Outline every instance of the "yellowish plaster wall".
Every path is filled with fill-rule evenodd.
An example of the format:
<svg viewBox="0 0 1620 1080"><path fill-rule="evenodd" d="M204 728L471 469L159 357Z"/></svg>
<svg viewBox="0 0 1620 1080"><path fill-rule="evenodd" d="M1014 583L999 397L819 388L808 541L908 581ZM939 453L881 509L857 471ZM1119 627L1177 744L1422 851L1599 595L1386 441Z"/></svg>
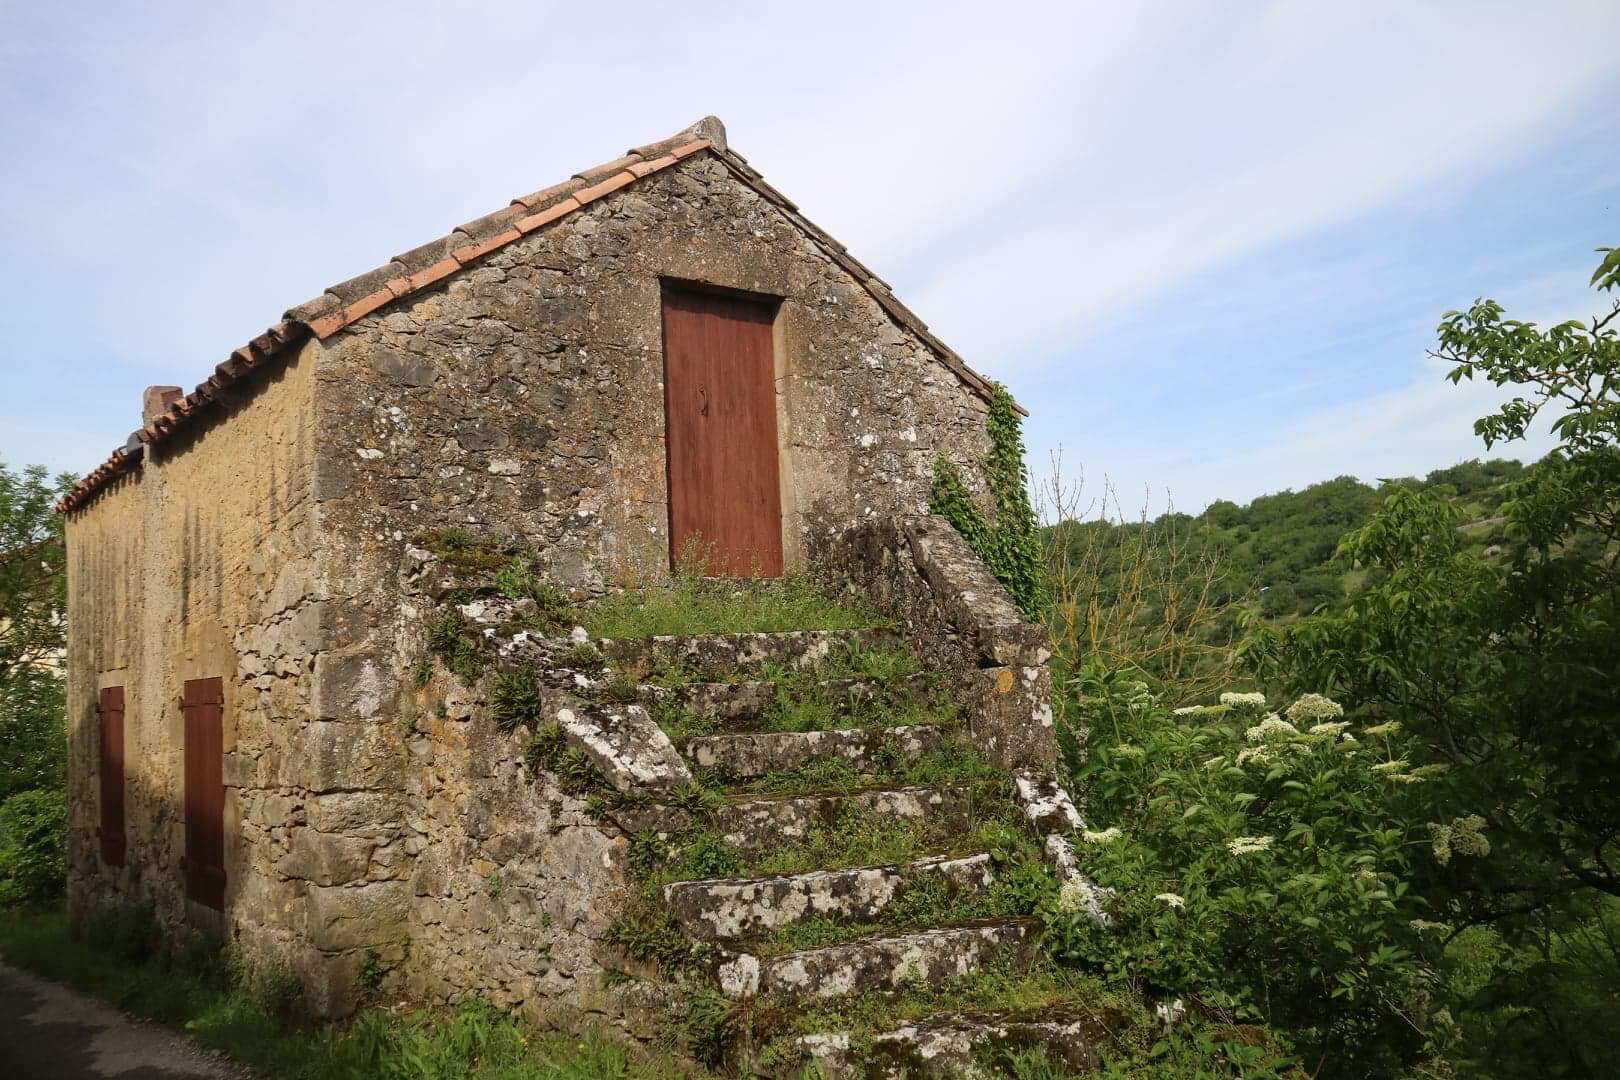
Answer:
<svg viewBox="0 0 1620 1080"><path fill-rule="evenodd" d="M179 699L185 680L221 676L225 686L227 916L254 895L253 880L269 866L268 839L275 826L254 813L263 755L285 740L279 730L302 719L321 632L311 493L313 343L300 356L268 375L261 387L188 435L150 452L139 470L104 491L67 521L69 603L68 699L71 812L71 903L75 912L108 899L151 898L168 921L186 915L180 861L184 851L183 796L184 728ZM126 829L128 856L122 872L102 864L97 848L97 689L109 685L125 686ZM210 921L206 912L193 909L191 921Z"/></svg>

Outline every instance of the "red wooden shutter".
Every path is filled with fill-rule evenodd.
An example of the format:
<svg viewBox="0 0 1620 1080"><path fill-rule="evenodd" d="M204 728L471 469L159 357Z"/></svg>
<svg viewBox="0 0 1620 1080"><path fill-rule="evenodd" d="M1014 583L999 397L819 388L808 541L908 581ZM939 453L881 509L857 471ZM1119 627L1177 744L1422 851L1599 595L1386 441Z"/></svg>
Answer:
<svg viewBox="0 0 1620 1080"><path fill-rule="evenodd" d="M183 692L185 801L185 882L187 898L217 910L223 910L226 875L224 866L223 703L223 681L218 677L186 681Z"/></svg>
<svg viewBox="0 0 1620 1080"><path fill-rule="evenodd" d="M107 687L100 690L98 706L100 744L98 769L100 796L98 839L102 859L110 866L124 866L126 855L125 820L124 687Z"/></svg>
<svg viewBox="0 0 1620 1080"><path fill-rule="evenodd" d="M667 468L672 561L688 555L687 543L695 538L708 560L709 574L779 576L783 571L782 533L773 338L774 305L721 295L666 289L663 296Z"/></svg>

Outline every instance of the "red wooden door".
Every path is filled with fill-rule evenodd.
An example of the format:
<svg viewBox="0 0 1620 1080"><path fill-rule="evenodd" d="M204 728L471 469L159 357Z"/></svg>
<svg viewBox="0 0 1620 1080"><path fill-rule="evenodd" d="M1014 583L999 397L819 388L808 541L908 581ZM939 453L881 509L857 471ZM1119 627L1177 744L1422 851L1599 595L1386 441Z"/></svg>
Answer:
<svg viewBox="0 0 1620 1080"><path fill-rule="evenodd" d="M126 854L125 820L124 687L107 687L100 691L98 705L100 752L98 773L100 801L98 839L102 859L111 866L124 866Z"/></svg>
<svg viewBox="0 0 1620 1080"><path fill-rule="evenodd" d="M773 339L775 305L721 295L666 288L663 297L667 467L672 562L700 552L708 574L719 576L780 576L783 565Z"/></svg>
<svg viewBox="0 0 1620 1080"><path fill-rule="evenodd" d="M216 677L186 681L181 702L184 720L185 880L187 897L213 909L223 910L225 883L224 853L223 718L223 679Z"/></svg>

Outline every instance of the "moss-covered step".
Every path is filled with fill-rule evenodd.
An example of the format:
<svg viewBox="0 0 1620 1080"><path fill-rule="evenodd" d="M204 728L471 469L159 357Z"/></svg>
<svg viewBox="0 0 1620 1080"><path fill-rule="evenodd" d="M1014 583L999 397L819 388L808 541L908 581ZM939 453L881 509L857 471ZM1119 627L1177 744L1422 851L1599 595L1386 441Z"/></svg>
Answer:
<svg viewBox="0 0 1620 1080"><path fill-rule="evenodd" d="M762 877L699 880L671 883L662 889L667 907L691 937L715 942L755 936L811 918L831 919L857 924L878 921L912 883L924 878L939 878L956 890L987 888L992 879L991 859L987 852L960 857L933 856L901 865L869 866Z"/></svg>
<svg viewBox="0 0 1620 1080"><path fill-rule="evenodd" d="M984 1066L1033 1051L1042 1051L1046 1062L1072 1076L1101 1070L1103 1049L1118 1018L1092 1010L1061 1008L1025 1011L948 1012L924 1017L865 1038L859 1053L849 1032L834 1032L805 1036L799 1041L807 1059L818 1067L822 1075L833 1077L856 1076L871 1080L929 1077L952 1078L980 1074Z"/></svg>
<svg viewBox="0 0 1620 1080"><path fill-rule="evenodd" d="M792 669L810 669L839 654L855 650L875 651L893 649L900 640L894 631L883 628L849 630L823 630L609 639L603 638L594 644L621 671L679 670L699 679L723 681L740 673L760 673L770 664Z"/></svg>
<svg viewBox="0 0 1620 1080"><path fill-rule="evenodd" d="M898 764L911 764L943 746L947 737L946 729L933 725L912 725L887 728L826 730L777 733L742 733L688 737L675 740L676 748L693 768L714 770L735 780L750 780L775 772L789 772L814 762L840 761L865 774Z"/></svg>
<svg viewBox="0 0 1620 1080"><path fill-rule="evenodd" d="M971 819L972 792L965 786L910 786L877 788L849 793L803 794L749 797L719 804L709 814L710 827L742 855L752 856L804 839L817 830L830 829L854 815L872 815L925 824L941 834L966 833Z"/></svg>
<svg viewBox="0 0 1620 1080"><path fill-rule="evenodd" d="M839 944L770 956L741 953L719 963L716 972L721 991L733 998L760 996L780 1000L824 999L859 993L891 991L920 983L933 984L964 977L988 967L1026 968L1033 960L1041 923L1033 919L1005 919L892 934L879 934Z"/></svg>

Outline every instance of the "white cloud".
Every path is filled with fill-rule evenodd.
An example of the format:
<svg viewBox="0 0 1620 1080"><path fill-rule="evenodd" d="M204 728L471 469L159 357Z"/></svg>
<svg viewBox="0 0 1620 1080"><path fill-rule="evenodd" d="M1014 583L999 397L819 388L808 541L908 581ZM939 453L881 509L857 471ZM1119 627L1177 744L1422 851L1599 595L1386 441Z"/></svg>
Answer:
<svg viewBox="0 0 1620 1080"><path fill-rule="evenodd" d="M925 275L914 306L968 357L1034 355L1030 347L1089 331L1187 280L1280 241L1347 219L1412 193L1442 176L1468 171L1534 144L1537 125L1581 102L1616 69L1610 42L1620 27L1620 8L1608 3L1503 7L1481 18L1434 6L1275 4L1246 24L1236 16L1211 60L1202 34L1156 41L1155 63L1137 68L1137 80L1115 89L1135 129L1100 156L1057 173L1018 219L999 219L971 256L934 264Z"/></svg>

